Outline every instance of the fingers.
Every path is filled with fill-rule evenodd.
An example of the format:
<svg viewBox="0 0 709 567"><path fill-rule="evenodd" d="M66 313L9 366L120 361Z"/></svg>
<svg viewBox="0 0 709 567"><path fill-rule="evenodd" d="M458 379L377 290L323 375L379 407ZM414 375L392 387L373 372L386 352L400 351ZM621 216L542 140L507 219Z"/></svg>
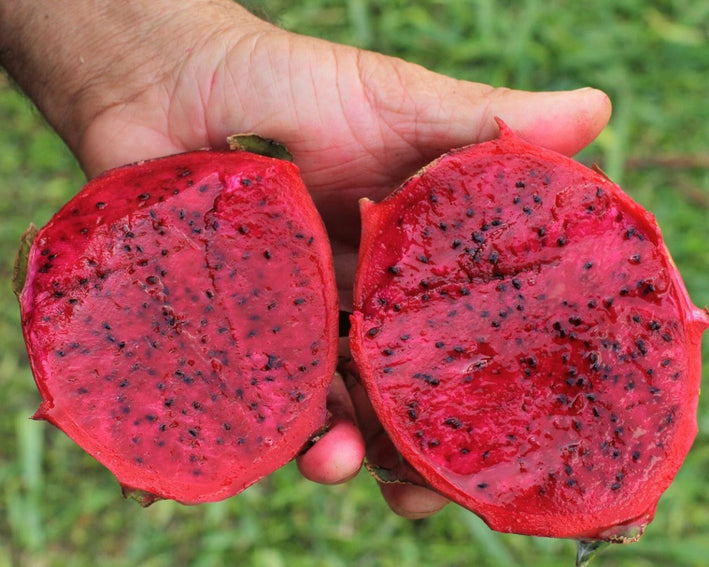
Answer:
<svg viewBox="0 0 709 567"><path fill-rule="evenodd" d="M418 485L393 483L391 484L380 484L380 490L383 497L393 512L403 517L411 520L424 518L434 514L441 510L449 502L446 498L427 488Z"/></svg>
<svg viewBox="0 0 709 567"><path fill-rule="evenodd" d="M328 395L328 408L332 415L332 424L329 430L306 452L297 459L297 465L302 475L310 480L323 484L337 484L345 482L356 476L360 469L365 455L364 440L354 420L354 410L345 386L340 375L336 374Z"/></svg>

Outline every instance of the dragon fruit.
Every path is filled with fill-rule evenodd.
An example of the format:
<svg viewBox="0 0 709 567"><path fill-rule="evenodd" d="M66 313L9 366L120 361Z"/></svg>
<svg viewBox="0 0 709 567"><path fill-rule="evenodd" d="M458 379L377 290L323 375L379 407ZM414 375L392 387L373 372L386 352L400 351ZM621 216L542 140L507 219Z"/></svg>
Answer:
<svg viewBox="0 0 709 567"><path fill-rule="evenodd" d="M693 306L652 216L601 173L551 151L526 143L499 120L500 134L495 140L451 151L422 170L381 203L361 202L363 233L357 272L350 339L354 359L375 411L403 458L436 490L482 517L492 529L504 532L595 541L634 541L653 518L658 500L675 476L696 435L701 333L709 326L709 313Z"/></svg>
<svg viewBox="0 0 709 567"><path fill-rule="evenodd" d="M43 399L35 417L50 421L114 473L126 492L146 505L160 497L189 503L219 500L239 492L293 458L313 435L327 425L325 400L336 362L338 312L331 253L325 228L293 163L244 151L195 151L114 169L90 182L39 231L19 265L18 288L23 329L35 381Z"/></svg>

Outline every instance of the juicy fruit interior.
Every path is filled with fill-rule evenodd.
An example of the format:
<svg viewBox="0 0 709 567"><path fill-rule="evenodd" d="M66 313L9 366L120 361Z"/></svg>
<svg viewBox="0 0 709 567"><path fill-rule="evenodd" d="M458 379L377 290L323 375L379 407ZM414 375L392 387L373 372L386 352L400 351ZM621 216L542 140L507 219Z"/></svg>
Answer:
<svg viewBox="0 0 709 567"><path fill-rule="evenodd" d="M674 475L695 436L700 324L686 321L694 311L664 249L654 220L604 177L555 154L529 146L504 129L502 139L452 154L435 163L382 203L363 205L364 236L355 294L352 349L376 410L401 452L439 490L482 515L494 529L539 535L609 538L620 537L634 528L636 536L652 518L657 500Z"/></svg>
<svg viewBox="0 0 709 567"><path fill-rule="evenodd" d="M309 436L325 422L325 393L335 365L336 299L329 247L322 225L293 164L242 152L196 152L115 170L90 184L39 233L30 255L27 284L21 297L25 335L36 380L44 400L36 416L49 419L115 473L124 486L187 502L221 499L239 491L292 458Z"/></svg>

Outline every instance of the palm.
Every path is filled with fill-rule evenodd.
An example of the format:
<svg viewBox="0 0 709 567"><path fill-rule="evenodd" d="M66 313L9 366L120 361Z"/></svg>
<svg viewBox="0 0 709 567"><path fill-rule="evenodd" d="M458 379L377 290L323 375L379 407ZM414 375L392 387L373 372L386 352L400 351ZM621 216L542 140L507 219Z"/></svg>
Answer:
<svg viewBox="0 0 709 567"><path fill-rule="evenodd" d="M330 232L344 308L348 305L360 226L356 202L362 197L380 198L430 158L451 147L489 137L494 131L492 112L509 113L514 121L519 92L497 92L483 85L454 81L401 61L272 29L232 41L218 36L176 67L168 69L159 83L146 78L132 99L104 109L89 125L76 152L89 175L123 163L197 148L223 146L229 133L255 132L284 142L292 153ZM572 133L551 127L539 137L565 152L577 151L595 133L588 124ZM532 107L535 95L523 92Z"/></svg>

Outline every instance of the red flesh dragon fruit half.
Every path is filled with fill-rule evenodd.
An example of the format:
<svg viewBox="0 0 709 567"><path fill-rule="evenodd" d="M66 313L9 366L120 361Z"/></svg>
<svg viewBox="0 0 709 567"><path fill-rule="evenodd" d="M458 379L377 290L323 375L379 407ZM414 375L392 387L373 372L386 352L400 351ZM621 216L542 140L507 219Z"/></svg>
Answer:
<svg viewBox="0 0 709 567"><path fill-rule="evenodd" d="M32 369L43 400L35 417L52 422L115 474L125 491L147 504L158 498L171 498L188 504L222 499L239 492L293 458L327 422L325 397L337 361L337 296L330 248L324 226L293 163L244 151L196 151L115 169L88 183L36 236L28 253L25 283L19 294L23 328Z"/></svg>
<svg viewBox="0 0 709 567"><path fill-rule="evenodd" d="M664 244L654 218L604 176L560 155L524 142L501 122L498 139L453 151L436 160L379 204L362 201L363 233L356 282L351 334L352 353L375 411L401 454L434 489L480 515L496 531L587 540L633 541L652 519L658 501L683 462L697 431L696 413L700 381L700 342L709 314L693 306Z"/></svg>

